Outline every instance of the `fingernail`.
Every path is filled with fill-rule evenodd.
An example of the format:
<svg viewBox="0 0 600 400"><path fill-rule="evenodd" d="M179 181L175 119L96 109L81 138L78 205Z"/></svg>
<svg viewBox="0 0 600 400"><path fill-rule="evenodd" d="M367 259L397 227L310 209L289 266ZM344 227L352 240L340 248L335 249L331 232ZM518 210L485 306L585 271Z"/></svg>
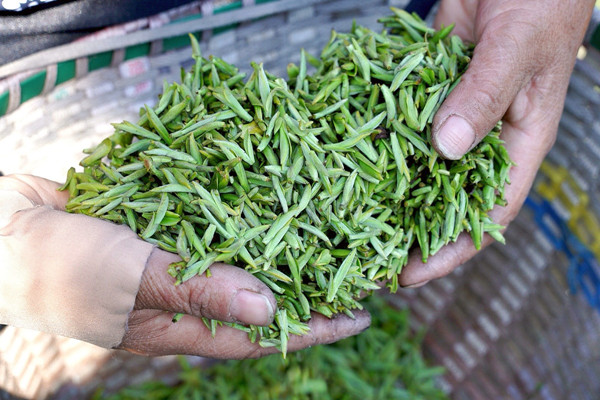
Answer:
<svg viewBox="0 0 600 400"><path fill-rule="evenodd" d="M425 285L430 281L428 280L425 281L413 284L406 286L403 287L406 289L410 289L417 288L421 287Z"/></svg>
<svg viewBox="0 0 600 400"><path fill-rule="evenodd" d="M441 155L449 159L458 159L471 149L476 139L475 133L471 125L463 118L456 115L452 115L443 123L439 130L435 139L438 149L442 153Z"/></svg>
<svg viewBox="0 0 600 400"><path fill-rule="evenodd" d="M245 290L240 290L231 301L229 310L231 317L242 323L263 326L268 325L273 320L274 314L273 306L267 297L261 294Z"/></svg>

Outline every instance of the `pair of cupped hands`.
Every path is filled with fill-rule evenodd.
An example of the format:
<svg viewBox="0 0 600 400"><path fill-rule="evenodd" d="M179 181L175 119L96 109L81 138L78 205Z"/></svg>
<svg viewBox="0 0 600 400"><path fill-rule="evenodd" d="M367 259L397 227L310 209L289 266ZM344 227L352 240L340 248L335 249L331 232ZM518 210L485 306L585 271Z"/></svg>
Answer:
<svg viewBox="0 0 600 400"><path fill-rule="evenodd" d="M554 142L571 72L594 5L594 0L442 0L435 22L436 27L456 23L454 34L476 44L474 56L468 70L438 111L433 122L432 144L442 157L457 160L479 142L499 120L503 121L502 137L516 166L511 170L510 183L506 191L507 207L495 207L491 214L495 222L506 225L515 217L524 202L540 164ZM196 276L178 287L166 272L168 264L179 259L175 255L153 248L148 254L132 311L128 314L125 333L117 347L145 355L189 354L220 358L237 358L258 357L277 351L249 342L246 332L223 326L214 338L200 317L247 324L267 325L272 322L276 308L275 298L267 286L243 269L223 264L211 267L212 277ZM474 255L476 251L468 235L463 234L456 242L445 247L424 265L419 254L413 254L400 277L401 286L415 287L447 274ZM293 351L318 344L330 343L365 330L370 324L369 312L357 311L354 320L344 315L329 319L315 313L310 322L310 334L303 336L291 336L288 350ZM69 193L56 191L58 184L38 177L21 175L0 178L0 190L20 192L34 205L63 211ZM83 243L93 239L84 236L70 238L73 247L89 246L95 250L91 257L102 253L105 264L112 261L103 243ZM67 235L59 217L51 228L59 235ZM174 312L186 314L177 324L171 323ZM93 221L110 226L102 229L124 229L104 221ZM10 223L0 231L0 236L10 234ZM39 329L52 331L51 323L46 323ZM69 251L61 254L68 263ZM40 296L45 283L40 282ZM486 236L484 246L492 240Z"/></svg>

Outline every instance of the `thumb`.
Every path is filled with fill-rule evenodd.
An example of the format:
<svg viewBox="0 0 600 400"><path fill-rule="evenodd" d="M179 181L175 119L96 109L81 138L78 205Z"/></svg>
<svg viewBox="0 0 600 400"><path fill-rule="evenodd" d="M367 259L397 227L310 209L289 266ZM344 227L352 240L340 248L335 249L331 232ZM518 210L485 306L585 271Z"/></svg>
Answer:
<svg viewBox="0 0 600 400"><path fill-rule="evenodd" d="M57 191L61 184L41 177L24 174L14 174L0 177L0 190L9 191L13 191L21 194L27 198L32 204L37 206L44 205L48 205L53 208L63 210L69 198L69 193L66 191Z"/></svg>
<svg viewBox="0 0 600 400"><path fill-rule="evenodd" d="M433 119L432 144L441 156L450 159L459 159L483 139L506 112L518 93L533 74L534 66L531 62L531 56L525 52L530 34L519 24L514 25L493 20L483 32L475 49L472 61L458 84L443 103ZM497 29L493 26L503 27Z"/></svg>
<svg viewBox="0 0 600 400"><path fill-rule="evenodd" d="M244 324L268 325L272 322L277 305L273 294L267 286L257 278L243 269L234 266L223 264L213 264L210 268L210 276L196 276L179 286L175 286L175 279L167 273L167 268L170 263L180 261L179 256L155 248L149 259L141 280L140 289L136 297L135 309L154 309L186 314L229 322L236 322Z"/></svg>

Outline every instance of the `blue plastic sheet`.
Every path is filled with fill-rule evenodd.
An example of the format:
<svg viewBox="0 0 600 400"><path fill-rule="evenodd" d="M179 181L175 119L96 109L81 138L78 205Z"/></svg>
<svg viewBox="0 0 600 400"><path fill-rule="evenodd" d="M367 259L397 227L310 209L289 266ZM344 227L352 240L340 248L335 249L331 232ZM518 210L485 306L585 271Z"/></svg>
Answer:
<svg viewBox="0 0 600 400"><path fill-rule="evenodd" d="M437 1L438 0L413 0L406 6L405 10L409 12L416 12L421 18L425 19Z"/></svg>
<svg viewBox="0 0 600 400"><path fill-rule="evenodd" d="M594 255L570 230L565 219L560 216L548 200L532 195L527 198L525 205L533 210L535 222L554 247L566 255L569 261L567 276L570 289L573 294L581 292L589 304L600 312L600 267Z"/></svg>

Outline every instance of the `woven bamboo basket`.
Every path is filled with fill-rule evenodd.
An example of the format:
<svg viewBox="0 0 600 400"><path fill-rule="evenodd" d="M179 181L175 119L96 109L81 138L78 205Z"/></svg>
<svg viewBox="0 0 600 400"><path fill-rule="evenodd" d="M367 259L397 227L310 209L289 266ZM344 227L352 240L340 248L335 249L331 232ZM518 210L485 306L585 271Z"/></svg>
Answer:
<svg viewBox="0 0 600 400"><path fill-rule="evenodd" d="M572 79L557 141L523 210L508 230L506 246L493 245L450 275L418 289L404 290L388 298L395 306L411 308L413 329L425 332L424 353L433 363L445 366L447 371L438 383L454 399L600 399L600 281L597 260L600 255L600 189L598 185L600 144L600 54L589 45L586 58L578 61ZM347 30L353 20L365 26L377 27L377 18L389 14L389 6L405 7L409 0L283 0L217 1L206 0L193 3L157 16L117 26L60 48L34 55L0 69L0 170L5 173L30 173L61 181L82 156L81 149L91 146L112 132L111 122L134 118L142 104L154 104L164 81L178 80L180 68L187 68L193 63L185 32L200 32L203 54L213 54L249 70L249 60L264 62L267 69L284 77L287 62L297 62L301 47L315 55L328 39L330 30ZM179 364L175 357L146 358L119 351L110 351L70 339L7 326L0 334L0 397L80 399L88 397L101 385L109 394L127 385L154 379L175 382ZM600 35L592 26L587 40L600 42ZM207 362L199 357L188 357L190 364L200 366Z"/></svg>

